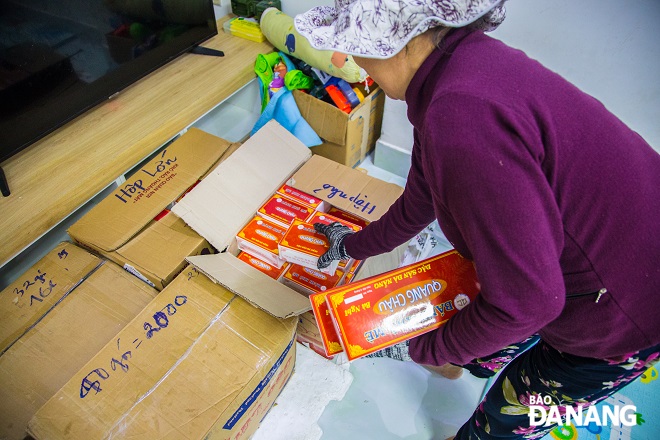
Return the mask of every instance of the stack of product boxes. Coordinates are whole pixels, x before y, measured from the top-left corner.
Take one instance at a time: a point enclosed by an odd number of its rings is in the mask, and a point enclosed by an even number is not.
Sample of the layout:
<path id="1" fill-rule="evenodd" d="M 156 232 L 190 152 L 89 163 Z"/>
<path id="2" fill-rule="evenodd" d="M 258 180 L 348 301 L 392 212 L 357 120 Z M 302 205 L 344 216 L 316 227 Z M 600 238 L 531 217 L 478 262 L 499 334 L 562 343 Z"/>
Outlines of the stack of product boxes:
<path id="1" fill-rule="evenodd" d="M 301 294 L 308 296 L 348 283 L 352 280 L 360 266 L 361 261 L 334 261 L 327 269 L 319 270 L 317 266 L 317 259 L 328 250 L 328 242 L 325 236 L 314 229 L 314 223 L 329 224 L 335 222 L 341 223 L 356 232 L 369 222 L 330 205 L 329 203 L 285 184 L 262 205 L 248 223 L 236 236 L 237 247 L 240 251 L 237 257 L 241 260 Z M 324 347 L 311 311 L 299 316 L 298 341 L 326 357 L 332 356 Z"/>

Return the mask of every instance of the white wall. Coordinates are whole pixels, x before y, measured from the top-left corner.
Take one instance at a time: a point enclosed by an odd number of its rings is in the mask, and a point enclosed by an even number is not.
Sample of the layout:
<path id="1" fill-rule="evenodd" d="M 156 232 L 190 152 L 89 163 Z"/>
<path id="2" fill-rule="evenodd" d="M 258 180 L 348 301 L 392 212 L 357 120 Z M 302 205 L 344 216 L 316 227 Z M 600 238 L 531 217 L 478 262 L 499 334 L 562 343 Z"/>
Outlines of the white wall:
<path id="1" fill-rule="evenodd" d="M 607 108 L 644 137 L 656 150 L 660 150 L 660 0 L 631 0 L 623 2 L 614 0 L 508 0 L 507 5 L 507 17 L 503 24 L 490 34 L 512 46 L 524 50 L 529 56 L 538 60 L 605 104 Z M 282 10 L 291 16 L 317 5 L 333 5 L 333 0 L 282 0 Z M 400 115 L 401 130 L 408 130 L 404 107 L 398 105 L 396 110 Z M 388 128 L 393 133 L 400 132 L 388 124 Z M 410 145 L 399 146 L 410 149 Z"/>
<path id="2" fill-rule="evenodd" d="M 507 17 L 503 24 L 491 35 L 514 47 L 524 50 L 529 56 L 538 60 L 605 104 L 605 106 L 646 139 L 656 150 L 660 152 L 660 0 L 630 0 L 625 2 L 609 0 L 512 0 L 507 3 Z"/>

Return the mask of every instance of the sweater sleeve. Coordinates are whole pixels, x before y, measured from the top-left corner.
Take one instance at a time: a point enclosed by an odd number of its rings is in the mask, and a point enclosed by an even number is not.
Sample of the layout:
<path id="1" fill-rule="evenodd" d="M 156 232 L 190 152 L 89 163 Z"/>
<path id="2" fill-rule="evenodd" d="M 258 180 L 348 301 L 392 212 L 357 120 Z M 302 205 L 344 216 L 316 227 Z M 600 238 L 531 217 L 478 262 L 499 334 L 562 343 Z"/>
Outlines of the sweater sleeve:
<path id="1" fill-rule="evenodd" d="M 442 101 L 442 106 L 428 124 L 421 141 L 425 148 L 426 160 L 434 166 L 428 169 L 427 178 L 438 199 L 442 201 L 447 217 L 439 220 L 441 226 L 451 223 L 455 237 L 450 237 L 457 249 L 473 259 L 482 290 L 474 301 L 438 329 L 415 338 L 410 343 L 410 356 L 418 363 L 436 365 L 447 363 L 465 364 L 476 358 L 492 354 L 533 334 L 559 315 L 565 302 L 565 291 L 559 260 L 563 242 L 563 231 L 560 213 L 552 189 L 544 172 L 544 149 L 538 127 L 508 108 L 469 96 L 445 96 Z"/>
<path id="2" fill-rule="evenodd" d="M 371 223 L 361 231 L 345 238 L 344 243 L 347 253 L 353 258 L 361 260 L 376 255 L 390 251 L 401 244 L 410 240 L 428 225 L 435 220 L 435 214 L 428 184 L 425 179 L 422 160 L 415 135 L 415 142 L 412 149 L 411 166 L 403 193 L 380 219 Z"/>

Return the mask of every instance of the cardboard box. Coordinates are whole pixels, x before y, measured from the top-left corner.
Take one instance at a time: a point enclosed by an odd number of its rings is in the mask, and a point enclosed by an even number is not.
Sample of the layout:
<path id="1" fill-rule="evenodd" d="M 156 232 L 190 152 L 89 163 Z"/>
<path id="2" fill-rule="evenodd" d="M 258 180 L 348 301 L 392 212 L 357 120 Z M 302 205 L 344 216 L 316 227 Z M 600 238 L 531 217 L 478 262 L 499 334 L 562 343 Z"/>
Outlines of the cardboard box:
<path id="1" fill-rule="evenodd" d="M 326 294 L 326 299 L 335 328 L 349 360 L 353 360 L 437 328 L 472 301 L 479 292 L 475 269 L 471 261 L 465 259 L 456 251 L 450 251 L 402 268 L 333 289 Z"/>
<path id="2" fill-rule="evenodd" d="M 314 208 L 308 205 L 304 204 L 276 192 L 258 211 L 257 214 L 265 218 L 286 228 L 295 220 L 307 220 L 314 212 Z"/>
<path id="3" fill-rule="evenodd" d="M 66 242 L 62 242 L 0 293 L 0 356 L 4 352 L 39 320 L 45 314 L 101 264 L 102 260 L 73 244 Z"/>
<path id="4" fill-rule="evenodd" d="M 322 337 L 319 328 L 316 323 L 314 315 L 311 310 L 298 316 L 298 323 L 296 333 L 296 340 L 300 343 L 322 356 L 328 359 L 332 359 L 332 356 L 328 356 L 324 347 Z M 340 347 L 339 346 L 341 352 L 341 345 Z"/>
<path id="5" fill-rule="evenodd" d="M 335 106 L 295 89 L 293 95 L 303 117 L 322 139 L 324 144 L 312 148 L 313 153 L 327 158 L 350 167 L 354 167 L 359 164 L 374 147 L 377 139 L 380 137 L 385 96 L 384 92 L 379 87 L 375 86 L 365 100 L 348 114 L 345 113 Z"/>
<path id="6" fill-rule="evenodd" d="M 243 261 L 264 273 L 273 279 L 279 280 L 286 270 L 290 267 L 290 263 L 285 263 L 280 269 L 274 266 L 269 264 L 264 261 L 253 256 L 248 253 L 244 252 L 240 252 L 237 257 L 238 259 Z"/>
<path id="7" fill-rule="evenodd" d="M 287 271 L 283 275 L 280 281 L 284 284 L 296 291 L 304 295 L 308 296 L 313 293 L 318 292 L 324 292 L 338 285 L 343 278 L 344 273 L 337 269 L 333 275 L 323 273 L 317 270 L 295 264 L 291 264 Z"/>
<path id="8" fill-rule="evenodd" d="M 313 207 L 315 211 L 321 212 L 325 212 L 331 207 L 328 203 L 322 200 L 299 190 L 288 185 L 283 185 L 277 192 L 286 196 L 309 206 Z"/>
<path id="9" fill-rule="evenodd" d="M 160 290 L 172 280 L 186 265 L 185 257 L 214 251 L 207 242 L 172 213 L 157 221 L 153 219 L 193 185 L 216 163 L 224 159 L 226 153 L 233 151 L 233 144 L 197 129 L 191 128 L 138 170 L 120 187 L 107 197 L 69 228 L 68 233 L 78 243 L 113 261 Z"/>
<path id="10" fill-rule="evenodd" d="M 115 349 L 114 358 L 121 359 L 122 354 L 116 352 L 119 341 L 112 338 L 129 322 L 155 297 L 158 292 L 111 262 L 107 260 L 61 297 L 45 315 L 31 326 L 0 358 L 0 439 L 23 439 L 30 419 L 41 406 L 50 398 L 109 341 Z M 70 261 L 68 267 L 85 266 L 90 259 L 83 253 L 74 251 L 74 247 L 67 247 L 68 259 L 82 259 L 77 263 Z M 54 270 L 47 274 L 56 285 L 62 273 Z"/>
<path id="11" fill-rule="evenodd" d="M 295 333 L 297 318 L 277 319 L 254 307 L 193 269 L 188 267 L 134 319 L 73 376 L 30 420 L 28 433 L 37 439 L 76 439 L 87 440 L 113 438 L 174 439 L 246 439 L 252 435 L 290 376 L 295 362 Z"/>
<path id="12" fill-rule="evenodd" d="M 189 261 L 217 282 L 275 316 L 284 317 L 298 315 L 311 309 L 308 298 L 274 280 L 236 258 L 238 253 L 235 236 L 254 215 L 257 209 L 279 188 L 285 183 L 289 185 L 368 220 L 377 220 L 402 193 L 402 187 L 384 182 L 320 156 L 312 156 L 309 149 L 275 121 L 271 121 L 249 139 L 231 156 L 217 167 L 173 208 L 175 213 L 219 250 L 228 249 L 220 254 L 188 257 Z M 244 175 L 251 175 L 250 185 L 245 184 Z"/>
<path id="13" fill-rule="evenodd" d="M 279 244 L 286 232 L 286 228 L 278 224 L 256 215 L 236 236 L 236 242 L 237 248 L 254 256 L 263 260 L 279 269 L 283 266 L 286 261 L 279 255 Z"/>

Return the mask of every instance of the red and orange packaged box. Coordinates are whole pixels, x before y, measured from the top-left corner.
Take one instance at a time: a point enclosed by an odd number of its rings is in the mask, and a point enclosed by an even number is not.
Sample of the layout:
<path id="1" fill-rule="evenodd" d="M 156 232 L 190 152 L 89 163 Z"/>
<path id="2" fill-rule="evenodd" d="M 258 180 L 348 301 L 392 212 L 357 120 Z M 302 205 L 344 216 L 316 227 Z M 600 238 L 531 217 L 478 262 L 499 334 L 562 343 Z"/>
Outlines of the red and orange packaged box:
<path id="1" fill-rule="evenodd" d="M 316 321 L 326 356 L 331 357 L 343 351 L 340 339 L 335 329 L 333 321 L 326 299 L 326 292 L 319 292 L 309 296 L 312 306 L 312 312 Z"/>
<path id="2" fill-rule="evenodd" d="M 280 188 L 277 192 L 297 201 L 304 204 L 312 207 L 315 211 L 324 212 L 328 210 L 331 207 L 329 203 L 319 198 L 317 198 L 307 193 L 285 184 Z"/>
<path id="3" fill-rule="evenodd" d="M 284 284 L 302 294 L 309 295 L 318 292 L 324 292 L 339 285 L 344 275 L 343 271 L 337 270 L 332 275 L 323 273 L 316 269 L 302 266 L 295 264 L 291 264 L 287 271 L 283 275 L 280 281 Z"/>
<path id="4" fill-rule="evenodd" d="M 455 251 L 450 251 L 414 264 L 333 289 L 325 294 L 327 305 L 336 331 L 349 360 L 353 360 L 438 328 L 473 300 L 479 292 L 477 277 L 473 264 Z M 324 326 L 321 318 L 319 327 Z"/>
<path id="5" fill-rule="evenodd" d="M 245 262 L 265 274 L 276 280 L 280 280 L 281 276 L 289 269 L 290 265 L 289 263 L 284 263 L 280 269 L 260 259 L 245 252 L 241 251 L 237 256 L 238 259 Z"/>
<path id="6" fill-rule="evenodd" d="M 310 206 L 300 203 L 276 192 L 266 203 L 259 208 L 257 214 L 267 219 L 284 227 L 288 227 L 294 220 L 306 221 L 314 212 L 314 208 Z"/>
<path id="7" fill-rule="evenodd" d="M 285 236 L 286 228 L 265 219 L 259 216 L 255 216 L 236 236 L 237 247 L 242 251 L 246 252 L 271 264 L 278 268 L 282 267 L 285 261 L 279 254 L 279 242 Z"/>

